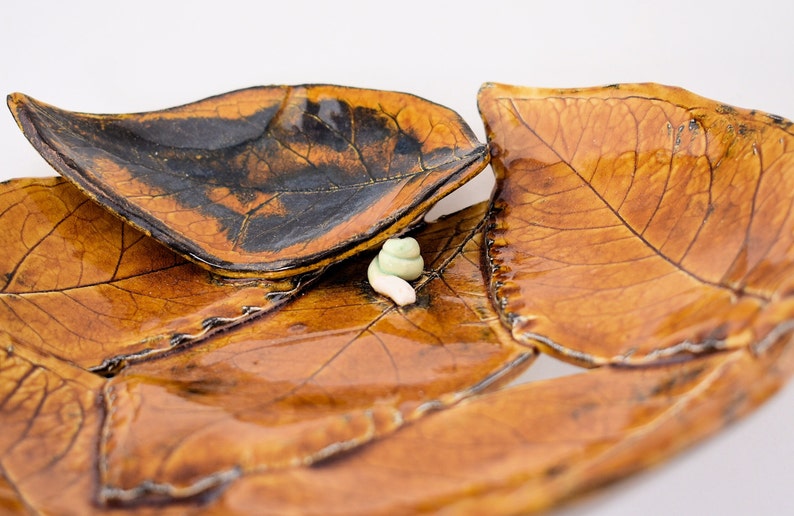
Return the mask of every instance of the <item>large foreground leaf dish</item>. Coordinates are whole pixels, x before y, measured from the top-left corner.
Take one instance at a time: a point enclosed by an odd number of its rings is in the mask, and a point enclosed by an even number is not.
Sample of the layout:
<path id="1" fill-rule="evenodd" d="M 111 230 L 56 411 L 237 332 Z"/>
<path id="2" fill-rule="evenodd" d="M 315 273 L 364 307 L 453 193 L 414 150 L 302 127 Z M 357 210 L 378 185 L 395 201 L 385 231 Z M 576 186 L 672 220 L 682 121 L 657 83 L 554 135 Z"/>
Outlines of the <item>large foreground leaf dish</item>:
<path id="1" fill-rule="evenodd" d="M 29 243 L 9 284 L 28 284 L 47 244 L 63 247 L 52 279 L 39 269 L 49 288 L 27 293 L 0 293 L 0 387 L 0 507 L 15 511 L 87 514 L 121 505 L 145 512 L 148 503 L 175 503 L 174 512 L 201 506 L 201 495 L 212 497 L 231 484 L 259 473 L 307 467 L 394 433 L 400 427 L 509 381 L 531 363 L 536 351 L 515 343 L 491 306 L 483 286 L 479 261 L 485 203 L 433 224 L 414 234 L 424 248 L 425 272 L 416 282 L 418 304 L 402 309 L 371 291 L 365 280 L 370 255 L 333 267 L 299 296 L 281 292 L 277 309 L 269 305 L 223 332 L 208 332 L 158 353 L 132 354 L 110 379 L 88 372 L 82 363 L 92 350 L 100 359 L 145 332 L 135 327 L 141 314 L 157 319 L 146 303 L 162 308 L 163 322 L 169 319 L 168 289 L 185 283 L 183 310 L 205 295 L 209 310 L 225 306 L 216 296 L 224 290 L 237 302 L 243 294 L 230 285 L 211 279 L 208 273 L 174 255 L 165 270 L 181 279 L 173 285 L 161 273 L 169 251 L 135 230 L 119 231 L 119 222 L 63 180 L 14 180 L 0 186 L 0 199 L 6 200 L 3 234 Z M 265 297 L 271 284 L 265 282 L 244 295 Z M 140 308 L 124 312 L 124 299 Z M 109 341 L 94 339 L 92 329 Z M 78 311 L 82 303 L 95 309 Z M 56 207 L 42 214 L 42 206 Z M 64 240 L 71 233 L 74 246 Z"/>
<path id="2" fill-rule="evenodd" d="M 138 114 L 96 115 L 66 111 L 17 93 L 8 97 L 8 104 L 25 136 L 55 169 L 109 209 L 189 259 L 226 276 L 284 277 L 315 269 L 379 243 L 408 227 L 434 203 L 474 176 L 488 162 L 485 148 L 458 115 L 446 108 L 408 94 L 332 86 L 314 85 L 259 87 L 236 91 L 172 109 Z"/>
<path id="3" fill-rule="evenodd" d="M 490 287 L 496 304 L 517 340 L 536 343 L 556 356 L 585 365 L 609 363 L 649 363 L 699 353 L 751 345 L 763 348 L 794 326 L 794 208 L 794 134 L 790 122 L 774 115 L 730 107 L 676 88 L 647 84 L 571 90 L 541 89 L 488 84 L 480 91 L 479 104 L 492 147 L 493 163 L 500 184 L 489 232 Z"/>

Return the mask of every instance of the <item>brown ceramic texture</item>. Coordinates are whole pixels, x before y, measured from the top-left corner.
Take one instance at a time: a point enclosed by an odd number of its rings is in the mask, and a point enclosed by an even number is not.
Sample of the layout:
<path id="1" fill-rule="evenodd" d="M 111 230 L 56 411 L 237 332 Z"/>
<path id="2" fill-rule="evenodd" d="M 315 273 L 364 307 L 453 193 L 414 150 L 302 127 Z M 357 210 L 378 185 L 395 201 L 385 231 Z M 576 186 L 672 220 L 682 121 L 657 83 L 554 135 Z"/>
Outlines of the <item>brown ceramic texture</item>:
<path id="1" fill-rule="evenodd" d="M 245 511 L 265 492 L 272 493 L 260 510 L 265 514 L 414 514 L 419 513 L 516 515 L 539 511 L 651 465 L 713 433 L 763 402 L 794 372 L 794 346 L 789 338 L 779 341 L 760 359 L 747 350 L 735 350 L 678 364 L 646 368 L 601 368 L 576 375 L 528 384 L 474 398 L 464 404 L 422 420 L 389 438 L 321 468 L 308 468 L 251 476 L 225 492 L 217 507 L 221 511 Z"/>

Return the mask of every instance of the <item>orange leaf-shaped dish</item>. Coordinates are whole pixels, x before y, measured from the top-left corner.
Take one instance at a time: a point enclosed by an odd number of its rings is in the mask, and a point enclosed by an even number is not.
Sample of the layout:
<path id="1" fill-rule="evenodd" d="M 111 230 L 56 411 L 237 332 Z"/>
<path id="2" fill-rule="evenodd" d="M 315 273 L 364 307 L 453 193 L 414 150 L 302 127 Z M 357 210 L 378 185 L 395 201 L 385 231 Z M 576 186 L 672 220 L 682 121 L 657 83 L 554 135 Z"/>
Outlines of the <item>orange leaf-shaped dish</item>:
<path id="1" fill-rule="evenodd" d="M 66 111 L 17 93 L 8 97 L 9 107 L 26 136 L 55 169 L 112 211 L 191 260 L 226 276 L 284 277 L 319 268 L 381 242 L 409 226 L 433 204 L 471 178 L 487 164 L 486 151 L 456 112 L 409 94 L 331 86 L 259 87 L 236 91 L 172 109 L 139 114 L 95 115 Z"/>
<path id="2" fill-rule="evenodd" d="M 790 122 L 773 115 L 729 107 L 676 88 L 648 84 L 572 90 L 540 89 L 488 84 L 480 91 L 479 104 L 492 147 L 493 163 L 500 185 L 489 236 L 490 283 L 494 298 L 516 339 L 538 343 L 548 351 L 586 365 L 608 363 L 646 363 L 678 356 L 753 344 L 762 348 L 794 325 L 794 216 L 791 194 L 794 189 L 794 135 Z"/>

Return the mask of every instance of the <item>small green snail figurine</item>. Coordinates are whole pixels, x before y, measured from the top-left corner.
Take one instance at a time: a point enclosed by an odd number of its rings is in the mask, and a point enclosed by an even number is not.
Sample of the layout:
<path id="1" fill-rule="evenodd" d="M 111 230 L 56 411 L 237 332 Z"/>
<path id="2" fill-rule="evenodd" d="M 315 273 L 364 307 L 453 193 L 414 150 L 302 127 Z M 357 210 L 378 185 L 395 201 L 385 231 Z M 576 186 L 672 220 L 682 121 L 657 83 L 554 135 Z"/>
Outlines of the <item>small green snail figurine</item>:
<path id="1" fill-rule="evenodd" d="M 390 298 L 399 306 L 406 306 L 416 302 L 416 294 L 413 287 L 407 282 L 419 278 L 423 272 L 424 262 L 421 256 L 419 244 L 413 237 L 387 239 L 377 257 L 373 259 L 368 268 L 368 280 L 373 289 L 380 294 Z"/>

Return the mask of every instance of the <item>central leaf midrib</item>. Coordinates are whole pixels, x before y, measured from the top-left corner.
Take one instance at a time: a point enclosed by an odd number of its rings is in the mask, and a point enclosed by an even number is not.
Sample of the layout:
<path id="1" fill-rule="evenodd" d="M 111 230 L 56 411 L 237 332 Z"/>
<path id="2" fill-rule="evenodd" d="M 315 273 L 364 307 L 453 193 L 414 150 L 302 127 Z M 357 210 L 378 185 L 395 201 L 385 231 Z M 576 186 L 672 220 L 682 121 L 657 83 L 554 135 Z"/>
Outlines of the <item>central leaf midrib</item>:
<path id="1" fill-rule="evenodd" d="M 744 296 L 754 298 L 764 302 L 771 301 L 768 297 L 762 296 L 742 289 L 738 289 L 719 283 L 708 280 L 687 269 L 664 254 L 645 238 L 608 202 L 594 186 L 581 175 L 579 171 L 554 148 L 546 139 L 542 137 L 529 125 L 521 114 L 514 102 L 510 99 L 512 109 L 518 121 L 559 159 L 561 163 L 565 164 L 576 176 L 620 222 L 636 238 L 653 252 L 657 256 L 678 270 L 695 280 L 705 285 L 728 291 L 737 296 Z"/>

